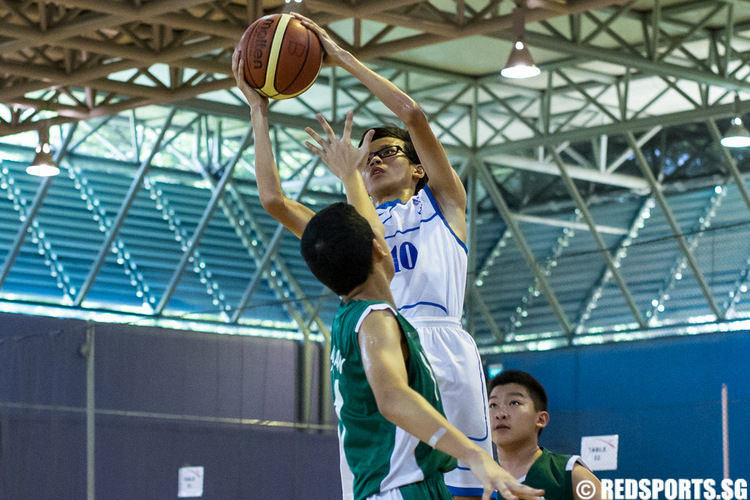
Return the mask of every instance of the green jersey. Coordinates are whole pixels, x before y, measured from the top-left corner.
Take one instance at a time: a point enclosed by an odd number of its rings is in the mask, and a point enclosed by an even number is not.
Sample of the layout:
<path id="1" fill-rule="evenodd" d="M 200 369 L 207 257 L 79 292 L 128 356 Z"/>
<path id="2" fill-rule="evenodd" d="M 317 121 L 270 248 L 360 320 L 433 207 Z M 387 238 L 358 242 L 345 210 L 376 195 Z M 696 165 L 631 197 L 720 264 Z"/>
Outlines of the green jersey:
<path id="1" fill-rule="evenodd" d="M 398 321 L 407 343 L 409 355 L 407 369 L 409 386 L 421 395 L 443 415 L 443 410 L 439 392 L 431 367 L 424 353 L 417 334 L 413 327 L 386 302 L 351 300 L 340 305 L 331 332 L 331 380 L 335 408 L 339 422 L 339 437 L 342 454 L 342 478 L 352 477 L 354 500 L 364 499 L 371 495 L 420 481 L 438 472 L 443 472 L 456 467 L 455 459 L 429 446 L 390 422 L 378 410 L 377 403 L 365 374 L 358 339 L 358 333 L 363 321 L 371 311 L 390 310 Z"/>
<path id="2" fill-rule="evenodd" d="M 573 500 L 572 470 L 576 463 L 584 465 L 579 456 L 553 453 L 543 448 L 542 453 L 532 465 L 526 475 L 518 480 L 522 483 L 534 488 L 545 489 L 544 498 L 558 500 Z M 503 497 L 498 494 L 499 499 Z"/>

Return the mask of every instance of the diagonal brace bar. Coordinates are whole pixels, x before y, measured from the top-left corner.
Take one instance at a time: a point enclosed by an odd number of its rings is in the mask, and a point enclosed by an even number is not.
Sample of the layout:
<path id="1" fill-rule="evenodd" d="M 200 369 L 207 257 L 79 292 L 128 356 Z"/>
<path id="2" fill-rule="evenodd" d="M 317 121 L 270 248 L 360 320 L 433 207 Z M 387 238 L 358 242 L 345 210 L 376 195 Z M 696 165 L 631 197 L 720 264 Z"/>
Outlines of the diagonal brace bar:
<path id="1" fill-rule="evenodd" d="M 248 285 L 241 299 L 237 305 L 235 312 L 232 318 L 232 323 L 236 322 L 239 318 L 255 290 L 256 289 L 262 275 L 275 253 L 275 249 L 279 242 L 285 228 L 280 222 L 277 227 L 276 231 L 268 245 L 262 259 L 257 265 L 256 274 Z M 302 187 L 293 200 L 298 201 L 303 196 L 319 162 L 318 159 L 312 166 L 305 179 Z M 302 329 L 306 324 L 300 315 L 298 319 L 295 315 L 295 319 Z"/>
<path id="2" fill-rule="evenodd" d="M 682 231 L 663 194 L 660 186 L 654 176 L 641 149 L 637 146 L 635 137 L 632 132 L 627 132 L 626 137 L 638 164 L 646 179 L 651 187 L 651 192 L 659 205 L 675 236 L 682 252 L 687 260 L 696 280 L 702 291 L 710 308 L 718 320 L 723 320 L 723 314 L 715 301 L 708 285 L 702 273 L 699 268 L 694 256 L 683 236 Z"/>
<path id="3" fill-rule="evenodd" d="M 470 292 L 473 296 L 476 305 L 479 309 L 487 324 L 490 331 L 497 342 L 498 346 L 504 344 L 505 340 L 500 328 L 495 321 L 479 290 L 475 285 Z"/>
<path id="4" fill-rule="evenodd" d="M 24 215 L 25 217 L 23 222 L 19 228 L 14 239 L 14 243 L 9 251 L 0 274 L 0 288 L 6 279 L 15 260 L 19 253 L 28 231 L 39 210 L 51 184 L 53 177 L 45 177 L 39 185 L 32 204 Z"/>
<path id="5" fill-rule="evenodd" d="M 575 184 L 567 173 L 561 157 L 557 151 L 553 149 L 552 153 L 555 161 L 559 167 L 561 179 L 572 197 L 584 220 L 601 253 L 604 257 L 608 268 L 612 274 L 614 280 L 620 289 L 627 304 L 639 325 L 643 329 L 647 328 L 647 324 L 639 310 L 619 269 L 615 264 L 605 242 L 597 229 L 595 222 L 586 204 L 580 194 Z"/>
<path id="6" fill-rule="evenodd" d="M 242 153 L 249 142 L 252 132 L 249 128 L 243 138 L 241 146 L 230 163 L 226 167 L 219 182 L 214 189 L 211 197 L 193 234 L 186 244 L 186 247 L 165 291 L 155 309 L 155 315 L 161 314 L 171 298 L 194 251 L 205 231 L 222 196 L 224 189 L 231 178 L 235 167 L 241 157 Z"/>
<path id="7" fill-rule="evenodd" d="M 541 289 L 548 301 L 564 332 L 568 338 L 568 341 L 572 343 L 572 337 L 573 331 L 569 321 L 556 296 L 550 286 L 544 274 L 538 265 L 531 249 L 521 231 L 503 197 L 496 185 L 494 179 L 485 165 L 477 164 L 478 173 L 483 179 L 483 184 L 493 202 L 500 212 L 506 223 L 513 233 L 513 237 L 519 248 L 529 268 L 537 280 Z"/>
<path id="8" fill-rule="evenodd" d="M 150 169 L 152 160 L 160 148 L 165 135 L 177 110 L 175 107 L 171 108 L 158 137 L 149 155 L 141 164 L 121 205 L 119 211 L 108 231 L 89 272 L 74 301 L 74 306 L 79 307 L 89 292 L 104 262 L 116 235 L 119 231 L 131 207 L 147 173 Z"/>
<path id="9" fill-rule="evenodd" d="M 0 288 L 2 287 L 16 258 L 20 252 L 21 247 L 28 231 L 39 210 L 51 184 L 53 177 L 47 177 L 41 183 L 37 191 L 34 199 L 29 209 L 24 215 L 25 218 L 16 235 L 13 246 L 8 253 L 0 273 Z M 77 127 L 77 123 L 74 123 L 70 128 L 66 136 L 60 149 L 56 154 L 54 158 L 54 163 L 58 164 L 64 156 L 67 151 L 71 139 Z"/>

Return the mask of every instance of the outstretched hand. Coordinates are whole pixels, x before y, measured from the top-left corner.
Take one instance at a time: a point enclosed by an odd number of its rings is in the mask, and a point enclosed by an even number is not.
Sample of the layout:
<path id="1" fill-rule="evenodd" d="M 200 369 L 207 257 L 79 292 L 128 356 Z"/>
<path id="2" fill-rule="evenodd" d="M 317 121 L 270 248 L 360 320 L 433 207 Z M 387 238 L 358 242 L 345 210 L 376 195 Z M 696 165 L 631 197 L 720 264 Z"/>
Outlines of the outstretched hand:
<path id="1" fill-rule="evenodd" d="M 480 458 L 477 462 L 470 465 L 471 471 L 475 476 L 484 486 L 483 500 L 490 500 L 492 492 L 497 491 L 505 500 L 515 500 L 519 499 L 530 500 L 544 500 L 544 490 L 532 488 L 526 485 L 520 483 L 508 472 L 496 462 L 487 453 L 482 453 Z"/>
<path id="2" fill-rule="evenodd" d="M 241 57 L 242 53 L 239 49 L 235 49 L 232 58 L 232 70 L 237 86 L 243 94 L 251 108 L 258 106 L 265 108 L 268 106 L 268 98 L 262 96 L 251 87 L 249 85 L 245 79 L 244 74 L 244 59 Z"/>
<path id="3" fill-rule="evenodd" d="M 338 139 L 330 124 L 318 113 L 317 118 L 327 138 L 322 137 L 310 127 L 306 127 L 306 131 L 318 145 L 317 147 L 307 140 L 305 144 L 310 151 L 322 159 L 334 175 L 343 181 L 349 176 L 358 172 L 358 169 L 364 166 L 369 152 L 369 146 L 374 132 L 370 130 L 365 136 L 360 147 L 355 147 L 351 142 L 351 136 L 353 120 L 353 114 L 350 110 L 347 114 L 342 136 Z"/>
<path id="4" fill-rule="evenodd" d="M 296 12 L 291 12 L 291 15 L 302 23 L 302 25 L 316 33 L 324 50 L 324 65 L 329 66 L 340 66 L 342 56 L 347 53 L 346 51 L 337 44 L 327 32 L 327 31 L 310 19 Z"/>

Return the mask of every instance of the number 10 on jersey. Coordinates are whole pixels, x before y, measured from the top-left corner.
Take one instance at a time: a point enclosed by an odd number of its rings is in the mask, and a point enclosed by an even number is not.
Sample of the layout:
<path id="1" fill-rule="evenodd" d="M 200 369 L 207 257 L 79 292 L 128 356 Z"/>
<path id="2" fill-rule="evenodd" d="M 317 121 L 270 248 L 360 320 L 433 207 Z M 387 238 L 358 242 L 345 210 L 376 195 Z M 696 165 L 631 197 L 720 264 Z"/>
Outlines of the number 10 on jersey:
<path id="1" fill-rule="evenodd" d="M 400 272 L 402 269 L 406 270 L 410 270 L 414 268 L 416 264 L 418 256 L 418 250 L 412 243 L 407 241 L 395 246 L 391 247 L 391 253 L 394 263 L 396 273 Z"/>

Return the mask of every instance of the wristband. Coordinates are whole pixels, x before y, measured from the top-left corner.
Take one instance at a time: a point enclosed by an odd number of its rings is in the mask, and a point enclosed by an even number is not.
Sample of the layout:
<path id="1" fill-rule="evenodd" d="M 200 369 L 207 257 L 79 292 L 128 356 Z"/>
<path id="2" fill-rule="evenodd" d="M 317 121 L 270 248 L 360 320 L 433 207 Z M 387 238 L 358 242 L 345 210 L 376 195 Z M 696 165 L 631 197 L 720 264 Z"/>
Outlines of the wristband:
<path id="1" fill-rule="evenodd" d="M 445 427 L 441 427 L 429 440 L 427 444 L 431 447 L 434 448 L 440 439 L 445 435 L 447 431 Z"/>

